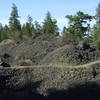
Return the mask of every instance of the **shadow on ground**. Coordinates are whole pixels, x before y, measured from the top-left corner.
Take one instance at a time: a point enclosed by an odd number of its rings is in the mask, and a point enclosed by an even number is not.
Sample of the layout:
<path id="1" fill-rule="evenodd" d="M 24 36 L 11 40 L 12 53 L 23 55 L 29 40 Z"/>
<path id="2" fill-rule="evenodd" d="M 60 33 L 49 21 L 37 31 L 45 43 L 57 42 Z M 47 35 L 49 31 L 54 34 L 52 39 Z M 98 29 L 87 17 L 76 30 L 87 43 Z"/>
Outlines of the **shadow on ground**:
<path id="1" fill-rule="evenodd" d="M 100 100 L 100 85 L 99 85 L 96 83 L 86 83 L 82 84 L 79 84 L 70 88 L 67 90 L 56 91 L 51 93 L 47 98 L 47 100 Z"/>
<path id="2" fill-rule="evenodd" d="M 43 100 L 46 98 L 44 96 L 39 94 L 36 90 L 36 88 L 40 86 L 40 83 L 43 81 L 38 81 L 34 83 L 32 82 L 31 82 L 23 87 L 17 89 L 11 88 L 7 86 L 6 87 L 5 80 L 9 78 L 5 78 L 4 76 L 2 77 L 0 77 L 0 100 Z"/>
<path id="3" fill-rule="evenodd" d="M 100 100 L 100 85 L 96 83 L 86 83 L 82 84 L 79 84 L 70 88 L 67 90 L 61 90 L 59 91 L 55 89 L 52 89 L 48 90 L 49 94 L 47 97 L 44 97 L 44 96 L 37 93 L 38 92 L 33 92 L 31 87 L 29 86 L 27 86 L 21 89 L 17 90 L 16 91 L 9 88 L 8 90 L 8 88 L 4 89 L 5 88 L 0 89 L 0 100 Z M 42 82 L 37 82 L 30 85 L 34 85 L 35 88 L 37 88 L 37 86 Z"/>

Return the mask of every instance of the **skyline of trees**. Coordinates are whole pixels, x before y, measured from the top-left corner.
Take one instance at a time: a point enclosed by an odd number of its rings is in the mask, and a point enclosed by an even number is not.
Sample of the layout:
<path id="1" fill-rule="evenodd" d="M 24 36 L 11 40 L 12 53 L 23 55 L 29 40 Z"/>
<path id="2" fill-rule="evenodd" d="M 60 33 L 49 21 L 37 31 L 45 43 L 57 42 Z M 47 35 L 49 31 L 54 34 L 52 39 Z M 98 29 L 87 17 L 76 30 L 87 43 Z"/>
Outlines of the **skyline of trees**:
<path id="1" fill-rule="evenodd" d="M 22 22 L 21 23 L 20 18 L 22 19 L 21 15 L 18 15 L 18 19 L 21 25 L 22 25 L 26 22 Z M 42 22 L 37 22 L 42 25 L 43 25 L 43 23 L 45 19 L 45 17 Z M 6 26 L 4 25 L 9 25 L 9 21 L 10 22 L 9 20 L 7 24 L 2 23 L 4 24 L 1 25 Z M 13 9 L 13 5 L 16 6 L 17 9 L 16 3 L 15 5 L 13 2 L 12 7 Z M 63 26 L 64 27 L 63 25 L 62 29 L 60 28 L 61 29 L 59 30 L 63 30 Z M 30 16 L 33 18 L 35 16 Z M 49 12 L 48 10 L 46 13 L 46 15 L 48 11 Z M 27 19 L 28 14 L 26 17 Z M 67 22 L 68 21 L 64 22 L 67 23 Z M 18 13 L 18 8 L 17 11 Z M 57 21 L 55 18 L 54 19 Z M 10 19 L 9 17 L 8 19 Z M 97 10 L 97 9 L 96 8 L 96 10 Z M 77 10 L 77 12 L 78 12 L 78 11 Z M 11 14 L 11 13 L 10 12 L 10 14 Z M 51 14 L 51 13 L 50 12 L 50 14 Z M 65 13 L 65 15 L 66 15 L 66 14 Z M 65 17 L 65 16 L 64 15 L 64 17 Z M 26 21 L 27 23 L 27 20 Z M 35 20 L 34 19 L 34 21 L 35 21 Z M 38 21 L 38 20 L 37 19 L 37 21 Z M 0 21 L 0 23 L 1 23 L 1 22 Z M 34 23 L 34 22 L 33 21 L 33 23 Z"/>
<path id="2" fill-rule="evenodd" d="M 43 21 L 42 24 L 39 24 L 39 22 L 35 20 L 29 15 L 28 16 L 27 21 L 25 23 L 21 24 L 20 19 L 18 12 L 17 6 L 14 4 L 12 4 L 12 10 L 10 14 L 9 20 L 9 24 L 4 26 L 0 22 L 0 41 L 4 40 L 5 39 L 11 39 L 13 38 L 14 40 L 19 38 L 28 37 L 32 37 L 34 35 L 38 34 L 53 35 L 57 35 L 61 34 L 67 41 L 67 43 L 78 43 L 78 42 L 86 40 L 87 37 L 88 41 L 90 39 L 92 39 L 92 43 L 97 44 L 95 45 L 100 45 L 100 3 L 99 3 L 96 9 L 96 15 L 94 16 L 87 14 L 81 11 L 76 12 L 76 14 L 74 15 L 66 15 L 65 18 L 67 18 L 69 21 L 68 26 L 64 26 L 62 32 L 60 32 L 57 24 L 57 20 L 53 18 L 50 12 L 48 11 L 47 10 L 46 16 Z M 89 27 L 91 26 L 90 21 L 92 21 L 94 18 L 96 22 L 93 27 Z M 67 22 L 68 21 L 64 22 L 67 23 Z"/>

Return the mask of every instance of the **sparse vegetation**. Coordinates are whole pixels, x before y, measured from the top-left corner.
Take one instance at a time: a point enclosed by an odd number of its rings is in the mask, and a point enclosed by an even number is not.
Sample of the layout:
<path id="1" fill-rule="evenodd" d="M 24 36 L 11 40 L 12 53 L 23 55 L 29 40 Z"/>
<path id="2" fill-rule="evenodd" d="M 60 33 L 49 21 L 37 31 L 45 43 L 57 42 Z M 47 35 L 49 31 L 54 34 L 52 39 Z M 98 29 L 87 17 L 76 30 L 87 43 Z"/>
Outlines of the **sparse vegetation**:
<path id="1" fill-rule="evenodd" d="M 69 96 L 71 97 L 77 95 L 76 94 L 71 96 L 70 93 L 73 93 L 73 89 L 76 84 L 77 84 L 86 83 L 86 89 L 89 88 L 88 85 L 89 84 L 91 88 L 91 86 L 95 86 L 92 84 L 92 85 L 87 82 L 96 82 L 100 83 L 100 5 L 99 3 L 96 11 L 96 15 L 94 16 L 87 14 L 81 11 L 79 11 L 74 15 L 68 15 L 65 17 L 69 20 L 68 27 L 64 26 L 63 31 L 60 33 L 59 29 L 57 25 L 57 20 L 52 17 L 50 12 L 48 11 L 44 20 L 41 25 L 38 21 L 34 20 L 32 16 L 28 15 L 27 21 L 26 22 L 22 24 L 20 21 L 20 15 L 19 15 L 17 6 L 13 3 L 12 8 L 12 9 L 9 20 L 9 24 L 3 26 L 1 22 L 0 25 L 0 79 L 0 100 L 23 100 L 21 99 L 29 100 L 33 100 L 34 97 L 35 99 L 36 100 L 43 100 L 50 99 L 53 97 L 57 97 L 51 92 L 55 92 L 55 90 L 62 90 L 67 89 L 68 91 L 67 92 L 63 91 L 62 93 L 66 94 L 66 97 Z M 90 22 L 93 20 L 97 21 L 96 22 L 93 27 L 92 27 Z M 82 88 L 76 87 L 75 89 L 76 93 L 77 93 L 76 88 L 80 89 L 82 93 Z M 80 96 L 84 97 L 84 93 Z M 100 85 L 99 87 L 99 93 L 100 91 Z M 82 84 L 81 87 L 85 86 Z M 59 93 L 57 95 L 59 98 Z M 68 90 L 71 89 L 71 92 Z M 82 97 L 78 97 L 78 99 L 80 98 Z M 42 99 L 39 98 L 42 97 Z M 86 92 L 87 94 L 87 89 Z M 43 97 L 46 96 L 48 97 Z"/>
<path id="2" fill-rule="evenodd" d="M 59 29 L 57 25 L 57 20 L 52 18 L 51 13 L 48 11 L 44 20 L 43 25 L 41 25 L 37 22 L 39 21 L 34 21 L 34 24 L 33 22 L 33 18 L 30 16 L 28 16 L 28 18 L 27 22 L 22 25 L 20 23 L 17 6 L 14 3 L 12 6 L 12 11 L 9 20 L 9 25 L 2 26 L 2 24 L 0 24 L 0 41 L 2 41 L 9 38 L 11 39 L 12 37 L 14 40 L 18 40 L 18 38 L 30 38 L 36 35 L 42 34 L 49 35 L 56 35 L 58 36 L 60 34 Z M 83 12 L 79 11 L 75 14 L 77 15 L 68 15 L 65 17 L 69 20 L 69 24 L 68 27 L 64 27 L 62 33 L 62 38 L 64 43 L 67 44 L 77 44 L 81 41 L 86 41 L 91 44 L 93 44 L 99 46 L 100 44 L 99 27 L 100 13 L 99 15 L 100 4 L 98 4 L 98 6 L 96 10 L 96 15 L 94 16 L 88 15 L 90 14 L 86 14 Z M 95 28 L 89 27 L 91 26 L 90 21 L 92 21 L 95 17 L 96 23 L 94 27 Z"/>

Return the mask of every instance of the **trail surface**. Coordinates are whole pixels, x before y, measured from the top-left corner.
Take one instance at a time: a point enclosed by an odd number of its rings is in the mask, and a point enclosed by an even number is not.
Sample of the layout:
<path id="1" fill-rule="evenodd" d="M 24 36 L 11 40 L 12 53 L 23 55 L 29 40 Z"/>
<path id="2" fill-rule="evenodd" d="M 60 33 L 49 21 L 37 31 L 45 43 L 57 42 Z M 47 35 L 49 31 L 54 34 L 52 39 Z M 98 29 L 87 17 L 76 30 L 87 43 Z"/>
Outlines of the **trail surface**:
<path id="1" fill-rule="evenodd" d="M 60 65 L 56 64 L 52 65 L 54 64 L 46 65 L 40 65 L 26 66 L 15 66 L 10 68 L 18 68 L 16 69 L 24 68 L 28 68 L 41 67 L 53 67 L 60 68 L 64 67 L 69 68 L 76 68 L 89 67 L 94 65 L 95 64 L 99 64 L 100 62 L 100 60 L 97 60 L 86 64 L 73 66 L 66 65 L 58 64 Z"/>

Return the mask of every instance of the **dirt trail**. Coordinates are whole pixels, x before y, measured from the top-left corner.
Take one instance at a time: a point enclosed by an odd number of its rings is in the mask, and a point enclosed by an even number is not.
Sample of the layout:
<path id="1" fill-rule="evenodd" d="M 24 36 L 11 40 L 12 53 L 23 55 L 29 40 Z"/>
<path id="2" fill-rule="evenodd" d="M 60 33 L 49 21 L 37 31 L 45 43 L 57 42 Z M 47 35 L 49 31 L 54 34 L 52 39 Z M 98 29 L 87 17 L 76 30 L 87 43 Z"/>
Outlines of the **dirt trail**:
<path id="1" fill-rule="evenodd" d="M 100 60 L 97 60 L 86 64 L 73 66 L 65 65 L 60 65 L 62 64 L 56 65 L 51 64 L 49 65 L 39 65 L 27 66 L 15 66 L 11 68 L 14 68 L 18 69 L 23 68 L 28 68 L 41 67 L 56 67 L 63 68 L 61 67 L 72 68 L 76 68 L 89 67 L 95 64 L 100 63 Z"/>
<path id="2" fill-rule="evenodd" d="M 95 64 L 100 63 L 100 60 L 97 60 L 86 64 L 75 66 L 72 67 L 89 67 Z"/>

